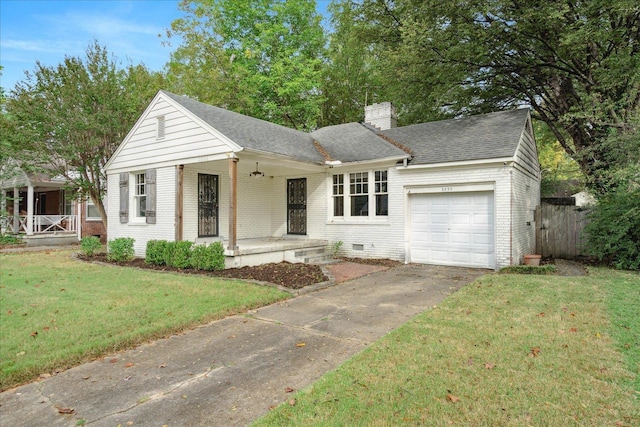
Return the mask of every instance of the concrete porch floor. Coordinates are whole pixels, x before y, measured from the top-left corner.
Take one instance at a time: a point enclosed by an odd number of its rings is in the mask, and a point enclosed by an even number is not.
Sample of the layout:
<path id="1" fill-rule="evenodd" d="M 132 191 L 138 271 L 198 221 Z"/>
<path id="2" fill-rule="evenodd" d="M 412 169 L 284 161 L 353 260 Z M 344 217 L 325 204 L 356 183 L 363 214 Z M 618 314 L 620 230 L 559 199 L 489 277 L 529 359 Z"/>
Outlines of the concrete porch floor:
<path id="1" fill-rule="evenodd" d="M 316 254 L 325 252 L 327 245 L 327 241 L 318 239 L 308 239 L 303 236 L 298 237 L 296 236 L 290 237 L 268 237 L 262 238 L 240 239 L 236 242 L 237 246 L 236 250 L 232 250 L 228 249 L 228 241 L 223 242 L 226 257 L 225 268 L 237 268 L 247 266 L 254 266 L 269 263 L 279 263 L 284 261 L 294 263 L 307 262 L 308 254 L 312 253 Z"/>
<path id="2" fill-rule="evenodd" d="M 246 255 L 273 252 L 278 252 L 304 249 L 322 247 L 328 244 L 326 240 L 314 239 L 308 239 L 303 236 L 293 236 L 291 237 L 269 237 L 259 238 L 241 239 L 237 240 L 237 250 L 236 255 Z M 228 248 L 228 241 L 223 241 L 224 249 Z"/>

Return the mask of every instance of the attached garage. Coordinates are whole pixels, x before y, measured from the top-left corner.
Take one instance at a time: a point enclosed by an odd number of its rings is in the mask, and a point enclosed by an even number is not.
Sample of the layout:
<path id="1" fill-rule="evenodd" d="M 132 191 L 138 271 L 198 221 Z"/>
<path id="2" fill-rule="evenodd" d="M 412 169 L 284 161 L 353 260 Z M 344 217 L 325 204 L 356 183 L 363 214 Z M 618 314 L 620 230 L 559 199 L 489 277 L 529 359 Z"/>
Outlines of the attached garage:
<path id="1" fill-rule="evenodd" d="M 410 262 L 484 268 L 496 268 L 494 196 L 493 191 L 478 191 L 474 192 L 416 193 L 410 195 Z"/>

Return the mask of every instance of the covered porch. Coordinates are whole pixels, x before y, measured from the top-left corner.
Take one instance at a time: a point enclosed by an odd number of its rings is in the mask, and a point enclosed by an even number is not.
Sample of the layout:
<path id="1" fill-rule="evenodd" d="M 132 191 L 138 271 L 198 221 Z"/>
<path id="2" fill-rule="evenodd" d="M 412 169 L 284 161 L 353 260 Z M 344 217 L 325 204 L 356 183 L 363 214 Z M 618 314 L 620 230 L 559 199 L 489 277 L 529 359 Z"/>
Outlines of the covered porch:
<path id="1" fill-rule="evenodd" d="M 178 166 L 176 188 L 176 240 L 189 240 L 197 244 L 221 241 L 225 249 L 227 268 L 283 262 L 319 262 L 325 260 L 327 244 L 322 228 L 326 207 L 325 195 L 326 177 L 325 167 L 290 161 L 259 154 L 243 152 L 238 155 L 232 155 L 225 159 Z"/>
<path id="2" fill-rule="evenodd" d="M 16 170 L 11 179 L 2 182 L 0 201 L 0 231 L 17 235 L 25 239 L 28 245 L 44 245 L 71 244 L 77 242 L 79 238 L 79 216 L 76 212 L 78 206 L 65 189 L 66 183 L 62 180 L 51 179 L 38 174 L 28 175 L 21 170 Z"/>

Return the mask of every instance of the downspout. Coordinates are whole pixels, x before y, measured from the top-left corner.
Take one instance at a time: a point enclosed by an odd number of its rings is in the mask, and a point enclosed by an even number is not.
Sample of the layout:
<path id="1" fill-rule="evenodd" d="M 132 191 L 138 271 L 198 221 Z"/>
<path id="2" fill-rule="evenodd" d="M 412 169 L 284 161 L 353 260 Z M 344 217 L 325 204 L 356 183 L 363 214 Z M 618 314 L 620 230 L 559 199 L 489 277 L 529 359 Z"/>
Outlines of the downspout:
<path id="1" fill-rule="evenodd" d="M 511 166 L 509 169 L 509 177 L 510 199 L 510 213 L 509 236 L 509 245 L 510 249 L 509 254 L 510 256 L 509 265 L 513 265 L 513 174 L 513 170 Z"/>
<path id="2" fill-rule="evenodd" d="M 83 204 L 78 201 L 74 201 L 76 208 L 77 214 L 76 223 L 77 231 L 77 235 L 78 241 L 81 241 L 82 237 L 82 208 Z"/>

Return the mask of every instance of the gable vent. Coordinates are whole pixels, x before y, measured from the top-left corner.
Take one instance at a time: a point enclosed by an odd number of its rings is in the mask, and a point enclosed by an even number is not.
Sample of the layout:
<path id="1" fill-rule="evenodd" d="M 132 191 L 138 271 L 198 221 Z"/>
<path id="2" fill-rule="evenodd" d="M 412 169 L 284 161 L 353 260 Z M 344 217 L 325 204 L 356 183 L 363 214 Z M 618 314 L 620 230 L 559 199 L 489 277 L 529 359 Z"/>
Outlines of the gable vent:
<path id="1" fill-rule="evenodd" d="M 158 116 L 157 119 L 157 139 L 164 139 L 165 135 L 165 117 L 163 116 Z"/>

